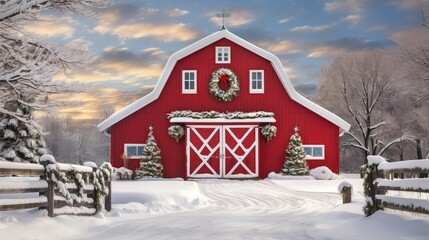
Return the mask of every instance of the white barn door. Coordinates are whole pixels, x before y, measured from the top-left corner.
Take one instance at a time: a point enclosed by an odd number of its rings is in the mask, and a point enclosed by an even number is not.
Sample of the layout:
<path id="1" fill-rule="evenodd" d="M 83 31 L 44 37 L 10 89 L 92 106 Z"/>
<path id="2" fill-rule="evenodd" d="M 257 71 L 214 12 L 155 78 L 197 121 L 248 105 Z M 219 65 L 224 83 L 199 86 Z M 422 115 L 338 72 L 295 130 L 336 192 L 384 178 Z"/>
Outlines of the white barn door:
<path id="1" fill-rule="evenodd" d="M 223 126 L 201 125 L 187 126 L 187 144 L 186 148 L 187 162 L 187 176 L 199 178 L 245 178 L 258 177 L 258 125 L 227 125 Z"/>

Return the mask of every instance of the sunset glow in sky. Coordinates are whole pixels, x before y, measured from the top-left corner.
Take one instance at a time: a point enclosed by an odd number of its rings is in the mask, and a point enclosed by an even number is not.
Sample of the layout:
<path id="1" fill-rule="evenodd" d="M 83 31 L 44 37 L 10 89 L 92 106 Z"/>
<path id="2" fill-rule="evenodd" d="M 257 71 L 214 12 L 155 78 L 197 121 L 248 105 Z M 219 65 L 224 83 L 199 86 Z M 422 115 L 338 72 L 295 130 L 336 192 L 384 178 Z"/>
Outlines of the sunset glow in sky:
<path id="1" fill-rule="evenodd" d="M 91 19 L 74 15 L 56 15 L 56 13 L 44 13 L 48 21 L 35 23 L 29 26 L 27 30 L 46 37 L 52 42 L 60 44 L 76 44 L 93 52 L 96 60 L 86 68 L 75 73 L 72 80 L 88 83 L 88 92 L 67 96 L 68 100 L 82 102 L 77 106 L 64 107 L 58 110 L 61 115 L 79 119 L 91 119 L 96 117 L 98 107 L 102 104 L 111 104 L 118 110 L 151 91 L 158 79 L 169 56 L 184 47 L 218 30 L 222 20 L 215 17 L 223 8 L 232 16 L 226 20 L 225 24 L 229 31 L 273 53 L 279 57 L 295 88 L 304 95 L 311 95 L 315 93 L 321 68 L 330 62 L 336 54 L 374 48 L 388 47 L 395 44 L 390 40 L 393 35 L 404 33 L 408 30 L 419 26 L 418 21 L 419 15 L 415 0 L 287 0 L 277 1 L 257 0 L 229 1 L 225 0 L 209 1 L 168 1 L 164 0 L 128 1 L 124 0 L 102 11 L 99 19 Z"/>

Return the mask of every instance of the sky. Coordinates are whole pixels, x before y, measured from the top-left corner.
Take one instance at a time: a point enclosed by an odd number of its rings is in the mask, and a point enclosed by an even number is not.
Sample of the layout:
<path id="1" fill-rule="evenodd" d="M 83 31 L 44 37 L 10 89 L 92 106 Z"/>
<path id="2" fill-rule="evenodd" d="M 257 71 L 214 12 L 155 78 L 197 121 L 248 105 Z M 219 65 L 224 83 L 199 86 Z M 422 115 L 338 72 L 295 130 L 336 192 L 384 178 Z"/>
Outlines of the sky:
<path id="1" fill-rule="evenodd" d="M 218 30 L 222 19 L 215 16 L 224 9 L 231 16 L 225 19 L 225 24 L 229 31 L 248 41 L 273 53 L 281 60 L 285 70 L 297 91 L 306 96 L 315 95 L 321 70 L 338 54 L 358 51 L 363 49 L 384 48 L 395 45 L 390 36 L 418 27 L 419 15 L 415 0 L 248 0 L 235 0 L 198 1 L 182 0 L 172 1 L 160 0 L 136 1 L 125 0 L 117 1 L 110 7 L 101 10 L 98 19 L 74 15 L 60 15 L 56 13 L 43 13 L 46 21 L 29 24 L 27 30 L 46 38 L 50 41 L 60 45 L 75 44 L 93 53 L 94 61 L 85 68 L 77 70 L 70 81 L 79 81 L 85 83 L 87 92 L 61 97 L 71 101 L 80 101 L 77 105 L 58 108 L 58 115 L 78 119 L 92 119 L 97 118 L 99 110 L 103 105 L 114 106 L 116 112 L 151 91 L 155 85 L 168 59 L 173 53 Z"/>

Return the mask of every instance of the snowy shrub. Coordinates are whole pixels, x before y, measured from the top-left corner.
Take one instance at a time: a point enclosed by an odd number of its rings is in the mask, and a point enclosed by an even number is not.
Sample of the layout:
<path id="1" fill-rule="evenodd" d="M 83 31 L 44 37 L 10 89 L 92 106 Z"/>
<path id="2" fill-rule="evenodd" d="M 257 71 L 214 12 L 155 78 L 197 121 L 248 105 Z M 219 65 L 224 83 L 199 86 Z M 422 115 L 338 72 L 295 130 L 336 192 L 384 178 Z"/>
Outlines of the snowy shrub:
<path id="1" fill-rule="evenodd" d="M 334 174 L 329 168 L 325 166 L 321 166 L 310 170 L 310 176 L 314 177 L 317 180 L 333 180 L 339 177 L 337 176 L 339 175 Z"/>

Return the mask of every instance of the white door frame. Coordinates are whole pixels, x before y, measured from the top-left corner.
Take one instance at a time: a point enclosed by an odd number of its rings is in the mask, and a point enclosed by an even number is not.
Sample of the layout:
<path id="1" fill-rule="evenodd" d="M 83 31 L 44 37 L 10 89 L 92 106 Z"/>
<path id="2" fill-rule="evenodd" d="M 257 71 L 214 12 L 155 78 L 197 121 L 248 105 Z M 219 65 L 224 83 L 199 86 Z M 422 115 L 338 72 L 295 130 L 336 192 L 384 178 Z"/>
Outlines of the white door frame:
<path id="1" fill-rule="evenodd" d="M 187 177 L 222 178 L 220 177 L 231 178 L 240 178 L 259 177 L 259 136 L 258 125 L 187 125 L 187 132 L 186 151 L 187 159 Z M 244 158 L 255 148 L 255 172 L 252 172 L 243 162 Z M 201 160 L 201 162 L 197 168 L 196 167 L 192 173 L 190 171 L 190 154 L 191 148 L 198 155 Z M 225 153 L 227 149 L 238 162 L 226 173 L 225 158 Z M 219 152 L 219 175 L 207 162 L 213 155 L 215 152 Z M 255 142 L 248 148 L 246 148 L 241 144 L 252 131 L 255 135 Z M 202 146 L 198 149 L 190 142 L 190 135 L 191 131 L 203 142 Z M 213 128 L 213 131 L 207 139 L 204 139 L 197 131 L 198 128 Z M 233 128 L 248 128 L 249 130 L 239 139 L 230 129 Z M 232 175 L 232 172 L 240 165 L 244 167 L 249 174 Z M 236 142 L 235 146 L 229 146 L 225 141 L 226 132 L 228 132 L 231 137 L 233 137 Z M 219 143 L 212 148 L 208 144 L 216 134 L 219 130 Z M 203 166 L 207 166 L 213 174 L 196 174 Z M 234 153 L 240 146 L 245 153 L 242 155 L 236 155 Z M 206 146 L 210 152 L 208 155 L 202 155 L 201 152 Z"/>

